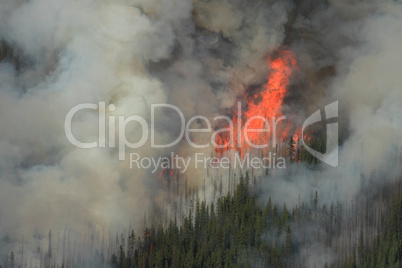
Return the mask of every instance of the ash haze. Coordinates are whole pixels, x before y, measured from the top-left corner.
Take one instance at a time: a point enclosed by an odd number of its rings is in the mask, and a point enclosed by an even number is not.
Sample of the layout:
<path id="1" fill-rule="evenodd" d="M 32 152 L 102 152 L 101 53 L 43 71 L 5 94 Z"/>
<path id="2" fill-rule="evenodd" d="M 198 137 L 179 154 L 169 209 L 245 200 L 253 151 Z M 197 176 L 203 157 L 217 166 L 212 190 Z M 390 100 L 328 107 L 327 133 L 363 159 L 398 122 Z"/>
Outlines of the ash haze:
<path id="1" fill-rule="evenodd" d="M 308 168 L 302 164 L 293 164 L 295 171 L 291 175 L 277 172 L 268 186 L 260 188 L 279 203 L 287 202 L 297 203 L 299 198 L 309 198 L 312 191 L 319 190 L 327 202 L 350 198 L 358 193 L 362 176 L 367 177 L 376 172 L 381 173 L 379 180 L 392 180 L 402 173 L 396 159 L 402 149 L 402 34 L 402 5 L 400 1 L 374 0 L 363 1 L 335 0 L 322 1 L 314 0 L 295 1 L 197 0 L 3 0 L 0 5 L 0 256 L 25 248 L 24 260 L 40 266 L 35 250 L 39 247 L 46 249 L 48 232 L 52 230 L 54 247 L 68 234 L 74 242 L 73 251 L 90 260 L 94 247 L 107 253 L 109 236 L 132 229 L 141 233 L 143 226 L 166 221 L 177 216 L 168 200 L 186 204 L 182 194 L 166 191 L 155 174 L 145 169 L 130 170 L 129 154 L 134 153 L 152 159 L 167 157 L 173 152 L 185 158 L 200 152 L 211 156 L 213 149 L 197 150 L 185 143 L 161 150 L 152 149 L 149 143 L 136 150 L 127 150 L 126 161 L 119 161 L 118 151 L 111 147 L 87 149 L 76 148 L 66 138 L 63 126 L 67 112 L 77 104 L 105 102 L 117 106 L 114 111 L 106 111 L 107 116 L 125 116 L 138 115 L 150 122 L 150 104 L 171 104 L 180 108 L 187 119 L 200 115 L 210 119 L 220 115 L 229 116 L 238 99 L 249 89 L 264 85 L 268 76 L 267 55 L 275 54 L 281 48 L 292 49 L 298 61 L 298 69 L 281 110 L 299 126 L 312 113 L 335 100 L 340 102 L 340 134 L 343 138 L 337 168 L 324 168 L 317 173 L 306 175 Z M 205 169 L 190 168 L 186 169 L 186 185 L 197 192 L 204 188 L 204 198 L 209 202 L 216 199 L 213 190 L 214 175 Z M 88 142 L 98 139 L 98 112 L 77 113 L 72 127 L 76 138 Z M 172 114 L 160 112 L 157 116 L 155 141 L 167 144 L 178 136 L 179 122 Z M 308 253 L 307 267 L 332 259 L 334 252 Z M 125 130 L 131 141 L 138 140 L 140 133 L 132 124 Z M 189 210 L 183 205 L 179 209 L 183 215 Z M 56 262 L 62 263 L 60 250 Z"/>

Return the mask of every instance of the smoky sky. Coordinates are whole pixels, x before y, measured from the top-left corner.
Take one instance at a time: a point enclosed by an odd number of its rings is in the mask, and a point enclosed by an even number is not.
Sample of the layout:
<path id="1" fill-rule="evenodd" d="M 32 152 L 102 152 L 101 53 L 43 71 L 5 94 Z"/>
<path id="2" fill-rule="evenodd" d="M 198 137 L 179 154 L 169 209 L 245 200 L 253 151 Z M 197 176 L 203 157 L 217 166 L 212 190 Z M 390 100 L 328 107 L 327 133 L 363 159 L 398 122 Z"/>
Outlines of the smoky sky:
<path id="1" fill-rule="evenodd" d="M 395 165 L 393 149 L 400 151 L 402 146 L 402 78 L 400 74 L 402 63 L 400 48 L 402 44 L 402 7 L 398 1 L 242 1 L 132 0 L 120 1 L 92 0 L 52 1 L 48 0 L 18 1 L 4 0 L 0 7 L 0 31 L 2 60 L 0 66 L 0 236 L 10 236 L 15 243 L 24 235 L 29 242 L 36 231 L 45 236 L 49 229 L 58 230 L 70 229 L 78 233 L 86 232 L 90 221 L 101 230 L 118 229 L 142 225 L 146 214 L 163 204 L 166 194 L 153 175 L 143 170 L 130 170 L 127 161 L 119 161 L 116 148 L 78 149 L 65 138 L 63 123 L 68 111 L 77 104 L 105 102 L 117 106 L 114 112 L 107 111 L 108 116 L 139 115 L 150 121 L 150 104 L 168 103 L 179 107 L 187 119 L 200 114 L 210 119 L 218 115 L 230 115 L 236 101 L 251 88 L 258 88 L 266 83 L 269 72 L 266 58 L 281 49 L 290 49 L 295 53 L 299 67 L 292 80 L 283 108 L 284 113 L 300 124 L 312 113 L 334 101 L 339 101 L 341 131 L 348 134 L 340 150 L 340 166 L 336 169 L 324 169 L 318 176 L 324 178 L 316 187 L 328 192 L 329 200 L 356 193 L 361 174 L 369 174 L 374 170 L 385 169 L 391 177 L 400 172 Z M 296 177 L 286 180 L 277 180 L 268 190 L 274 197 L 309 195 L 311 183 L 308 178 Z M 98 133 L 98 112 L 77 113 L 73 126 L 76 135 L 86 141 L 96 140 Z M 177 121 L 167 114 L 158 117 L 157 142 L 165 142 L 175 138 Z M 186 144 L 181 143 L 170 150 L 153 150 L 148 144 L 134 151 L 145 157 L 167 155 L 172 151 L 184 155 L 190 155 L 197 151 Z M 202 170 L 190 170 L 187 175 L 188 183 L 196 187 L 214 180 Z M 140 134 L 136 127 L 127 127 L 127 132 L 134 141 Z M 335 178 L 339 186 L 337 192 L 332 191 Z"/>

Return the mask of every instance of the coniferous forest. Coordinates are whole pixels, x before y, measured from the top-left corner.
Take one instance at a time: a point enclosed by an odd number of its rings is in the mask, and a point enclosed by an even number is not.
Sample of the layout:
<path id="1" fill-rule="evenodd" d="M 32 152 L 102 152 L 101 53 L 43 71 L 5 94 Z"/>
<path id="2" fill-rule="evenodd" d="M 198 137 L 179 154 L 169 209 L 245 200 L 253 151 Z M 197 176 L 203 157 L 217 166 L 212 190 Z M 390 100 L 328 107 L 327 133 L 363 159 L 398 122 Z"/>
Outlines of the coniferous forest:
<path id="1" fill-rule="evenodd" d="M 180 267 L 365 268 L 402 268 L 402 0 L 49 0 L 0 0 L 0 268 L 143 268 Z"/>
<path id="2" fill-rule="evenodd" d="M 353 200 L 350 207 L 346 207 L 340 203 L 334 204 L 321 204 L 319 195 L 316 191 L 310 201 L 288 208 L 286 204 L 276 204 L 270 197 L 268 202 L 261 207 L 258 203 L 258 190 L 251 186 L 248 172 L 240 181 L 233 195 L 229 194 L 218 199 L 216 204 L 197 203 L 195 211 L 185 218 L 182 227 L 172 220 L 167 227 L 152 226 L 145 229 L 142 235 L 133 232 L 119 245 L 117 252 L 112 255 L 110 264 L 114 267 L 310 267 L 300 256 L 300 251 L 310 249 L 325 254 L 315 247 L 331 247 L 336 253 L 335 264 L 330 265 L 326 262 L 325 267 L 401 267 L 402 255 L 402 181 L 383 185 L 374 200 Z M 354 224 L 360 224 L 359 233 L 353 233 Z M 314 230 L 307 230 L 305 226 L 310 226 Z"/>
<path id="3" fill-rule="evenodd" d="M 312 196 L 310 202 L 302 202 L 293 207 L 277 203 L 269 198 L 267 203 L 261 205 L 258 200 L 258 190 L 250 182 L 248 172 L 240 180 L 233 194 L 220 197 L 215 204 L 197 203 L 195 210 L 185 217 L 182 226 L 173 220 L 166 226 L 150 226 L 144 229 L 143 233 L 136 233 L 132 230 L 127 237 L 116 235 L 114 247 L 115 251 L 109 258 L 96 249 L 95 257 L 88 262 L 79 259 L 67 261 L 61 267 L 117 267 L 121 268 L 142 267 L 310 267 L 311 263 L 306 263 L 300 251 L 311 250 L 311 254 L 324 254 L 333 264 L 324 263 L 324 267 L 401 267 L 402 255 L 402 181 L 382 185 L 373 200 L 353 200 L 349 207 L 341 203 L 331 204 L 321 204 L 319 195 L 316 191 Z M 43 259 L 43 267 L 60 267 L 52 263 L 51 231 L 49 237 L 49 247 Z M 15 267 L 15 255 L 12 251 L 0 267 Z M 333 248 L 335 257 L 330 258 L 317 247 Z M 353 227 L 357 222 L 360 226 L 357 234 Z"/>

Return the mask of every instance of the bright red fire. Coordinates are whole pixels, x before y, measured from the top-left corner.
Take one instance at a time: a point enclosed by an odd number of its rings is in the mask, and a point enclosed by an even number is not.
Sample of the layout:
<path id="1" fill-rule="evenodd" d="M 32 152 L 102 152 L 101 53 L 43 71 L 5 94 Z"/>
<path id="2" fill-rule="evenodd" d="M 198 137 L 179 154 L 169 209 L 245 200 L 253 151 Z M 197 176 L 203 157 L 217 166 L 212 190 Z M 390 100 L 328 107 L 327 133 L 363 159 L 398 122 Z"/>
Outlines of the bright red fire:
<path id="1" fill-rule="evenodd" d="M 171 168 L 173 169 L 164 168 L 166 169 L 161 170 L 159 174 L 159 176 L 160 178 L 165 177 L 173 177 L 176 173 L 175 169 Z"/>
<path id="2" fill-rule="evenodd" d="M 250 129 L 262 129 L 266 128 L 264 118 L 268 121 L 270 125 L 274 124 L 273 120 L 276 120 L 282 116 L 282 109 L 283 101 L 287 91 L 293 71 L 297 68 L 297 61 L 293 52 L 289 50 L 283 50 L 278 52 L 276 59 L 268 58 L 267 63 L 270 67 L 268 80 L 263 89 L 256 93 L 245 98 L 247 105 L 241 116 L 237 115 L 237 106 L 234 110 L 233 115 L 234 128 L 233 135 L 233 141 L 231 144 L 229 135 L 226 135 L 229 131 L 222 132 L 221 135 L 216 135 L 216 143 L 224 148 L 216 148 L 216 151 L 221 155 L 233 147 L 238 150 L 241 149 L 242 154 L 249 149 L 250 145 L 245 142 L 244 132 L 244 128 Z M 272 132 L 248 132 L 247 136 L 251 143 L 257 145 L 269 144 Z M 278 138 L 286 139 L 289 131 L 288 128 L 283 129 Z M 241 130 L 241 135 L 238 134 Z"/>

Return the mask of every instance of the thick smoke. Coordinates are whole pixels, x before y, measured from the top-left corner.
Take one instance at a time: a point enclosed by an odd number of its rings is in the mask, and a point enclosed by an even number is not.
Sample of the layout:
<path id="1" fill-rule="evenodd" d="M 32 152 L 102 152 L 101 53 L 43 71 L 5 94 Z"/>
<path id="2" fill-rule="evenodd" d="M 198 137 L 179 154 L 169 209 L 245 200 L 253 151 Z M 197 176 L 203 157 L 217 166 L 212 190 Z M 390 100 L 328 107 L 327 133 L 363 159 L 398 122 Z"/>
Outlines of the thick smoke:
<path id="1" fill-rule="evenodd" d="M 47 246 L 41 239 L 51 229 L 60 234 L 66 229 L 81 234 L 88 232 L 88 225 L 104 234 L 110 229 L 119 230 L 132 226 L 142 228 L 144 216 L 164 201 L 164 192 L 159 188 L 154 175 L 144 170 L 131 170 L 127 161 L 118 161 L 118 151 L 112 148 L 79 149 L 70 144 L 64 134 L 64 122 L 67 112 L 77 104 L 105 102 L 117 106 L 114 112 L 107 111 L 107 116 L 138 115 L 150 120 L 150 103 L 170 103 L 179 107 L 187 118 L 200 114 L 209 118 L 233 106 L 236 96 L 242 94 L 247 84 L 262 84 L 266 75 L 266 53 L 280 45 L 283 40 L 288 4 L 274 3 L 263 5 L 261 1 L 250 5 L 243 1 L 232 3 L 227 2 L 153 1 L 37 1 L 7 1 L 1 5 L 0 33 L 4 58 L 0 66 L 1 85 L 0 148 L 1 201 L 0 234 L 12 243 L 19 243 L 21 236 L 28 245 L 35 236 L 34 246 Z M 98 140 L 98 112 L 77 113 L 73 125 L 73 134 L 84 142 Z M 158 120 L 161 124 L 156 137 L 157 142 L 165 142 L 176 135 L 175 123 L 168 116 Z M 151 150 L 148 145 L 136 151 L 143 156 L 159 156 L 170 152 Z M 133 141 L 140 136 L 138 129 L 130 125 L 126 133 Z M 204 178 L 194 176 L 188 182 L 196 187 L 202 183 Z M 184 155 L 189 148 L 182 144 L 177 150 Z"/>
<path id="2" fill-rule="evenodd" d="M 309 2 L 299 5 L 300 14 L 294 15 L 291 29 L 287 35 L 287 43 L 299 58 L 301 86 L 294 86 L 288 104 L 291 110 L 301 104 L 304 108 L 304 115 L 308 115 L 334 101 L 339 101 L 339 121 L 341 144 L 339 154 L 339 164 L 337 168 L 325 167 L 321 171 L 312 172 L 299 166 L 291 168 L 286 172 L 273 175 L 269 182 L 264 183 L 267 195 L 272 196 L 275 201 L 297 204 L 302 200 L 307 200 L 317 190 L 323 204 L 330 202 L 343 202 L 347 209 L 362 185 L 371 185 L 373 192 L 363 198 L 371 199 L 382 183 L 400 178 L 400 162 L 402 143 L 400 138 L 402 134 L 402 91 L 401 87 L 402 83 L 399 71 L 402 65 L 402 58 L 399 52 L 402 41 L 399 29 L 402 25 L 402 6 L 392 1 L 367 1 L 363 2 L 351 1 L 333 1 L 329 3 L 308 8 Z M 320 267 L 330 263 L 335 253 L 329 248 L 317 249 L 317 245 L 313 245 L 309 248 L 304 248 L 299 252 L 306 257 L 307 267 L 316 265 Z M 294 235 L 302 237 L 306 233 L 315 234 L 307 227 Z M 357 236 L 360 225 L 356 225 L 352 232 Z M 364 226 L 372 229 L 374 234 L 375 226 Z"/>
<path id="3" fill-rule="evenodd" d="M 113 149 L 78 149 L 68 142 L 64 133 L 64 120 L 69 109 L 78 104 L 87 102 L 96 104 L 101 101 L 114 104 L 117 108 L 113 115 L 139 115 L 149 119 L 149 103 L 166 103 L 167 93 L 161 82 L 149 75 L 145 64 L 168 58 L 175 43 L 174 29 L 191 15 L 191 5 L 188 1 L 131 3 L 104 1 L 46 1 L 10 2 L 1 5 L 1 34 L 5 44 L 17 48 L 12 52 L 28 62 L 17 69 L 11 61 L 6 60 L 1 63 L 1 112 L 0 121 L 3 126 L 0 131 L 1 213 L 1 236 L 10 236 L 13 240 L 25 234 L 25 241 L 30 241 L 34 231 L 44 236 L 51 228 L 58 232 L 68 228 L 82 234 L 87 231 L 89 221 L 106 232 L 111 228 L 119 229 L 142 222 L 145 212 L 151 209 L 154 197 L 158 195 L 157 189 L 153 189 L 151 179 L 143 172 L 129 170 L 129 166 L 118 161 L 118 154 Z M 74 135 L 85 141 L 97 140 L 98 112 L 79 113 L 73 125 Z M 136 129 L 128 129 L 135 139 Z M 153 154 L 148 149 L 142 149 L 144 154 Z"/>
<path id="4" fill-rule="evenodd" d="M 340 152 L 340 166 L 336 169 L 326 169 L 313 176 L 295 171 L 298 176 L 286 174 L 269 182 L 267 192 L 279 201 L 285 196 L 296 202 L 299 196 L 309 197 L 313 187 L 325 193 L 329 201 L 351 196 L 357 192 L 362 175 L 368 177 L 374 171 L 385 168 L 387 176 L 398 174 L 396 158 L 402 145 L 402 98 L 400 69 L 402 61 L 399 50 L 401 46 L 402 9 L 395 1 L 306 1 L 295 3 L 288 1 L 204 1 L 197 0 L 77 1 L 16 1 L 3 1 L 0 8 L 0 36 L 3 40 L 1 49 L 14 48 L 0 63 L 0 208 L 0 237 L 10 236 L 11 243 L 25 236 L 25 241 L 31 242 L 33 233 L 46 235 L 49 229 L 61 232 L 66 228 L 81 234 L 88 231 L 88 223 L 105 233 L 130 227 L 142 228 L 144 216 L 160 209 L 168 197 L 150 171 L 130 169 L 128 161 L 118 161 L 118 151 L 112 148 L 78 149 L 68 142 L 64 133 L 64 122 L 67 112 L 76 104 L 105 102 L 117 106 L 115 111 L 106 110 L 107 116 L 140 115 L 150 121 L 150 104 L 169 103 L 181 108 L 187 120 L 194 115 L 203 115 L 210 119 L 217 115 L 229 115 L 238 98 L 249 88 L 264 85 L 268 72 L 266 57 L 282 47 L 290 48 L 297 56 L 300 70 L 290 90 L 284 111 L 299 124 L 311 113 L 335 100 L 339 101 L 341 111 L 339 121 L 344 142 Z M 98 137 L 98 112 L 78 113 L 73 124 L 74 134 L 83 141 L 95 141 Z M 166 114 L 158 117 L 157 142 L 170 142 L 178 133 L 177 120 Z M 134 151 L 144 156 L 164 156 L 173 151 L 184 156 L 192 155 L 197 151 L 184 142 L 169 150 L 152 150 L 148 144 Z M 188 170 L 186 183 L 196 188 L 207 182 L 206 189 L 213 189 L 205 170 Z M 127 135 L 133 141 L 139 138 L 138 126 L 127 127 Z M 214 149 L 208 148 L 202 151 L 210 154 Z"/>
<path id="5" fill-rule="evenodd" d="M 339 101 L 339 117 L 340 139 L 343 143 L 340 147 L 339 164 L 337 168 L 326 168 L 321 172 L 316 172 L 317 177 L 324 178 L 315 183 L 321 184 L 323 192 L 328 195 L 337 187 L 339 192 L 330 197 L 328 201 L 335 200 L 347 196 L 351 197 L 358 189 L 361 177 L 370 177 L 373 172 L 384 172 L 389 175 L 382 179 L 393 178 L 399 174 L 398 157 L 402 145 L 399 137 L 402 133 L 401 110 L 401 79 L 398 73 L 402 58 L 397 54 L 402 41 L 398 31 L 402 21 L 401 5 L 393 2 L 361 2 L 350 3 L 337 1 L 316 8 L 294 16 L 292 28 L 288 33 L 288 45 L 298 55 L 300 72 L 300 85 L 294 86 L 291 90 L 287 109 L 291 110 L 302 105 L 304 118 L 333 101 Z M 289 182 L 279 180 L 285 187 L 275 187 L 275 195 L 283 196 L 284 191 L 307 188 L 305 182 L 315 174 L 307 171 L 305 179 L 299 174 Z M 307 197 L 311 192 L 303 192 Z M 302 4 L 299 9 L 305 11 Z"/>

